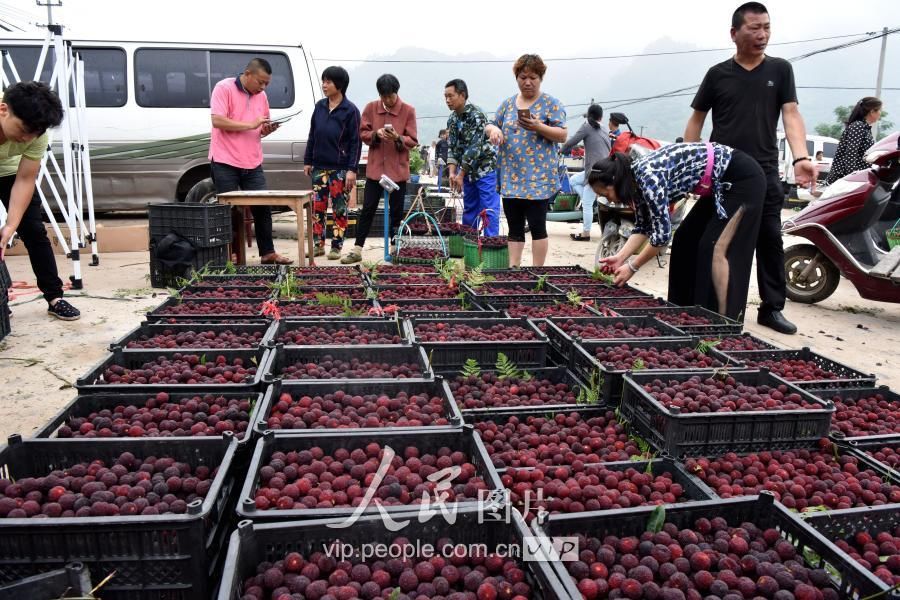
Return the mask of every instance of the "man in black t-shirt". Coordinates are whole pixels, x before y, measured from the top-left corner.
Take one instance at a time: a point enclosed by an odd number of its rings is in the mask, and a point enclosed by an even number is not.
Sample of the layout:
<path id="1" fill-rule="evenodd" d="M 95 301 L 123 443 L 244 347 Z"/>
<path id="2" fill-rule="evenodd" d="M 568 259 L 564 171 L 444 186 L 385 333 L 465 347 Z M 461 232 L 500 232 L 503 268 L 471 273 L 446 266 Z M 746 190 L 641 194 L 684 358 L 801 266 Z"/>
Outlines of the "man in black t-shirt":
<path id="1" fill-rule="evenodd" d="M 686 142 L 699 141 L 706 115 L 711 109 L 713 126 L 710 140 L 739 149 L 753 156 L 760 164 L 767 176 L 767 191 L 756 249 L 758 286 L 762 301 L 758 315 L 758 322 L 781 333 L 792 334 L 798 329 L 782 315 L 786 294 L 783 244 L 781 234 L 781 212 L 784 194 L 778 171 L 778 149 L 776 132 L 779 116 L 783 119 L 786 137 L 795 158 L 794 167 L 798 185 L 806 185 L 816 179 L 816 165 L 807 154 L 805 125 L 799 112 L 792 67 L 786 60 L 767 56 L 765 52 L 770 36 L 770 22 L 766 7 L 758 2 L 747 2 L 733 13 L 731 35 L 737 49 L 734 57 L 709 69 L 691 105 L 694 110 L 687 124 L 684 136 Z"/>
<path id="2" fill-rule="evenodd" d="M 439 133 L 439 138 L 436 143 L 436 161 L 442 159 L 446 168 L 448 161 L 449 144 L 448 139 L 449 135 L 447 129 L 442 129 Z"/>

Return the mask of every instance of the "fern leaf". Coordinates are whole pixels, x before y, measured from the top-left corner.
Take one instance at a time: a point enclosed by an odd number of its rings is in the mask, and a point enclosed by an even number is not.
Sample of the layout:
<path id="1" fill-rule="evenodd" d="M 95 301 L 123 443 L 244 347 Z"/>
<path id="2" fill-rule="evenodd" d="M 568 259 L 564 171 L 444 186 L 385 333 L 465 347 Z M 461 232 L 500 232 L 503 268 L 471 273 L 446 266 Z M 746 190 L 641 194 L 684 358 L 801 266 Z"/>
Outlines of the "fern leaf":
<path id="1" fill-rule="evenodd" d="M 461 371 L 462 376 L 467 378 L 470 377 L 479 377 L 481 373 L 480 367 L 477 361 L 472 358 L 468 358 L 465 362 Z"/>

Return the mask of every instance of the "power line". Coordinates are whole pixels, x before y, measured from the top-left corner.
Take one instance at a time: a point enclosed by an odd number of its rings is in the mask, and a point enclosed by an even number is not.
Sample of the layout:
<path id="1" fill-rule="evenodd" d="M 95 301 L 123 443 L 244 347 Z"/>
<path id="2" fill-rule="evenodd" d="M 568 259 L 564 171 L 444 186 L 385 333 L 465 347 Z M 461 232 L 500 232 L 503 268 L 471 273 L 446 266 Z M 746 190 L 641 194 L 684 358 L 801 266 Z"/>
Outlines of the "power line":
<path id="1" fill-rule="evenodd" d="M 372 59 L 346 58 L 319 58 L 318 60 L 334 62 L 384 63 L 397 64 L 489 64 L 501 63 L 508 64 L 516 59 Z M 628 54 L 593 56 L 544 58 L 543 62 L 565 62 L 620 59 L 705 53 L 733 50 L 733 46 L 727 47 L 672 51 L 649 52 Z M 797 44 L 854 37 L 861 35 L 874 35 L 874 31 L 806 39 L 768 44 L 772 46 Z"/>

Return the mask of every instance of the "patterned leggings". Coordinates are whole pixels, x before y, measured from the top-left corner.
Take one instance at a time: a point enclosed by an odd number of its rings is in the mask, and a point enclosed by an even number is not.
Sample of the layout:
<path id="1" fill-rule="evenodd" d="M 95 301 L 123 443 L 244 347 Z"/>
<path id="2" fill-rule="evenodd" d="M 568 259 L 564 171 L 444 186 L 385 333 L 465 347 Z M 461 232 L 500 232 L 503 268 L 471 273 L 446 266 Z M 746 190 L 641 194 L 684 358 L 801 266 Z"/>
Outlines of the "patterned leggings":
<path id="1" fill-rule="evenodd" d="M 334 220 L 332 232 L 332 248 L 338 250 L 342 249 L 347 221 L 348 192 L 345 187 L 346 170 L 340 170 L 318 169 L 314 168 L 311 172 L 312 188 L 315 196 L 314 205 L 314 221 L 313 230 L 315 243 L 318 247 L 325 248 L 326 214 L 329 201 L 331 201 Z"/>

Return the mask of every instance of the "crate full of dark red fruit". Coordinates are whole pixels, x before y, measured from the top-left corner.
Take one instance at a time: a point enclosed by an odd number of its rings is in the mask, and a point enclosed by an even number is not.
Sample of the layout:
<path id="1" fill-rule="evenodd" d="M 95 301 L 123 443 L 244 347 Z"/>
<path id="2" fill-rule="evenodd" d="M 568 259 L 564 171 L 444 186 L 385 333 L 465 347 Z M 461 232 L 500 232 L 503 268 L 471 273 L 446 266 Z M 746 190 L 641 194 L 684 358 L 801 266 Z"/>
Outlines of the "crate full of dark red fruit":
<path id="1" fill-rule="evenodd" d="M 831 428 L 832 432 L 846 438 L 900 434 L 900 395 L 885 386 L 874 387 L 850 388 L 836 389 L 806 388 L 810 393 L 827 400 L 831 400 L 835 406 L 835 413 L 832 419 Z"/>
<path id="2" fill-rule="evenodd" d="M 345 319 L 383 319 L 384 315 L 378 308 L 377 304 L 372 299 L 360 300 L 351 300 L 343 298 L 335 300 L 322 299 L 290 301 L 279 300 L 276 304 L 278 318 L 287 321 L 314 320 L 328 319 L 332 321 L 337 321 Z"/>
<path id="3" fill-rule="evenodd" d="M 503 307 L 513 302 L 530 301 L 565 301 L 566 297 L 564 293 L 544 278 L 532 281 L 509 281 L 489 282 L 479 286 L 473 286 L 465 283 L 461 286 L 470 297 L 479 302 L 491 305 L 498 308 Z"/>
<path id="4" fill-rule="evenodd" d="M 111 344 L 111 348 L 119 347 L 125 350 L 200 350 L 217 351 L 251 349 L 256 349 L 269 340 L 271 324 L 266 321 L 254 324 L 208 323 L 200 325 L 196 324 L 157 324 L 144 322 Z"/>
<path id="5" fill-rule="evenodd" d="M 131 437 L 136 438 L 152 437 L 161 438 L 221 437 L 226 431 L 233 433 L 240 447 L 249 446 L 252 435 L 252 424 L 256 422 L 262 405 L 263 394 L 258 392 L 194 393 L 161 392 L 152 393 L 96 393 L 79 395 L 34 434 L 34 438 L 87 439 Z"/>
<path id="6" fill-rule="evenodd" d="M 461 291 L 457 285 L 451 285 L 447 282 L 429 284 L 405 283 L 394 283 L 392 278 L 389 283 L 384 283 L 380 278 L 370 289 L 374 290 L 380 303 L 386 305 L 395 300 L 404 299 L 420 299 L 457 298 Z"/>
<path id="7" fill-rule="evenodd" d="M 272 352 L 264 347 L 257 350 L 230 350 L 225 353 L 214 351 L 148 351 L 144 350 L 124 351 L 120 348 L 116 348 L 87 373 L 76 381 L 76 388 L 80 391 L 114 392 L 175 391 L 180 389 L 232 391 L 251 390 L 256 388 L 267 369 Z"/>
<path id="8" fill-rule="evenodd" d="M 814 513 L 806 516 L 806 522 L 829 539 L 834 541 L 835 545 L 855 560 L 865 569 L 872 572 L 883 584 L 883 597 L 891 598 L 890 591 L 900 585 L 900 512 L 895 505 L 885 505 L 876 507 L 838 510 Z"/>
<path id="9" fill-rule="evenodd" d="M 420 523 L 416 513 L 408 513 L 392 523 L 378 516 L 359 517 L 349 529 L 334 528 L 341 521 L 319 521 L 266 524 L 242 521 L 231 537 L 218 600 L 265 600 L 293 595 L 305 598 L 387 598 L 472 599 L 553 600 L 568 598 L 549 563 L 530 542 L 531 534 L 519 515 L 512 510 L 507 518 L 494 519 L 471 509 L 458 509 L 452 522 L 439 513 Z M 372 557 L 380 547 L 399 556 Z M 336 557 L 334 548 L 350 551 Z"/>
<path id="10" fill-rule="evenodd" d="M 166 319 L 193 318 L 201 317 L 211 322 L 247 318 L 257 318 L 262 316 L 263 300 L 218 300 L 206 299 L 184 300 L 178 298 L 170 297 L 156 308 L 147 313 L 148 320 Z"/>
<path id="11" fill-rule="evenodd" d="M 591 272 L 579 265 L 551 265 L 538 267 L 536 266 L 528 267 L 525 269 L 535 275 L 536 278 L 544 275 L 548 275 L 552 278 L 570 275 L 578 276 L 585 275 L 590 275 Z"/>
<path id="12" fill-rule="evenodd" d="M 469 430 L 428 432 L 404 431 L 385 433 L 370 431 L 339 431 L 332 430 L 292 434 L 280 437 L 268 430 L 257 443 L 237 506 L 238 516 L 259 521 L 282 521 L 295 519 L 346 518 L 358 511 L 366 514 L 397 513 L 419 508 L 423 503 L 441 500 L 448 506 L 492 506 L 502 486 L 480 439 Z M 362 506 L 370 487 L 375 488 L 373 497 Z"/>
<path id="13" fill-rule="evenodd" d="M 494 365 L 500 353 L 504 354 L 514 363 L 522 368 L 538 368 L 546 366 L 547 337 L 528 319 L 427 319 L 411 318 L 406 321 L 412 332 L 412 339 L 423 346 L 434 370 L 442 370 L 458 368 L 471 358 L 482 365 Z"/>
<path id="14" fill-rule="evenodd" d="M 279 321 L 270 337 L 273 344 L 282 344 L 289 347 L 354 346 L 384 346 L 406 344 L 410 343 L 408 332 L 402 321 L 395 318 L 388 320 L 376 320 L 372 319 L 362 320 L 325 320 Z"/>
<path id="15" fill-rule="evenodd" d="M 599 401 L 583 383 L 564 367 L 552 367 L 523 370 L 503 358 L 489 370 L 482 371 L 474 361 L 468 361 L 463 370 L 449 370 L 440 372 L 447 380 L 457 404 L 465 415 L 515 410 L 526 410 L 539 408 L 545 411 L 569 410 L 577 406 L 597 405 Z"/>
<path id="16" fill-rule="evenodd" d="M 696 370 L 726 367 L 741 367 L 739 363 L 732 361 L 711 347 L 701 344 L 697 338 L 655 339 L 654 338 L 616 341 L 580 341 L 573 346 L 570 367 L 578 377 L 587 382 L 597 381 L 602 390 L 602 397 L 609 403 L 618 403 L 622 395 L 624 374 L 629 371 L 663 371 Z"/>
<path id="17" fill-rule="evenodd" d="M 275 285 L 282 275 L 278 274 L 262 275 L 207 275 L 192 281 L 191 285 L 195 287 L 216 288 L 269 287 Z"/>
<path id="18" fill-rule="evenodd" d="M 578 299 L 572 301 L 513 302 L 502 306 L 505 316 L 514 318 L 525 317 L 531 319 L 541 319 L 551 317 L 575 317 L 604 316 L 589 303 L 585 303 Z M 495 307 L 489 305 L 491 309 Z"/>
<path id="19" fill-rule="evenodd" d="M 871 574 L 866 572 L 824 536 L 796 517 L 767 494 L 742 499 L 716 500 L 658 507 L 651 506 L 589 513 L 552 515 L 532 525 L 536 535 L 544 537 L 577 537 L 580 553 L 577 560 L 551 563 L 571 598 L 601 599 L 617 592 L 619 598 L 681 600 L 692 598 L 761 598 L 809 600 L 861 599 L 880 592 L 884 586 Z"/>
<path id="20" fill-rule="evenodd" d="M 498 310 L 489 310 L 467 298 L 450 298 L 446 299 L 412 300 L 396 300 L 386 301 L 382 308 L 387 314 L 395 314 L 401 317 L 436 318 L 499 318 L 503 316 Z"/>
<path id="21" fill-rule="evenodd" d="M 677 328 L 690 335 L 698 335 L 702 336 L 711 335 L 739 334 L 744 326 L 736 321 L 702 307 L 696 306 L 685 307 L 635 308 L 630 309 L 624 308 L 615 308 L 616 312 L 625 315 L 649 315 Z"/>
<path id="22" fill-rule="evenodd" d="M 739 334 L 724 335 L 704 336 L 701 341 L 716 348 L 719 352 L 726 352 L 748 350 L 762 350 L 779 349 L 779 347 L 772 343 L 754 336 L 747 332 Z"/>
<path id="23" fill-rule="evenodd" d="M 418 345 L 398 345 L 373 348 L 357 347 L 286 347 L 278 344 L 273 350 L 274 355 L 269 363 L 269 369 L 263 378 L 263 383 L 269 383 L 277 377 L 286 380 L 323 381 L 348 380 L 391 381 L 402 379 L 433 379 L 434 375 L 423 348 Z"/>
<path id="24" fill-rule="evenodd" d="M 796 350 L 781 349 L 757 351 L 731 351 L 726 354 L 743 363 L 749 368 L 766 368 L 785 379 L 805 388 L 819 388 L 872 387 L 875 382 L 875 377 L 813 352 L 808 347 Z"/>
<path id="25" fill-rule="evenodd" d="M 123 600 L 141 597 L 207 598 L 211 592 L 210 577 L 227 534 L 225 507 L 235 484 L 232 468 L 237 445 L 228 433 L 224 438 L 181 440 L 140 439 L 71 441 L 54 439 L 24 440 L 15 435 L 0 454 L 0 584 L 78 561 L 87 565 L 96 583 L 116 571 L 103 589 L 103 599 Z"/>
<path id="26" fill-rule="evenodd" d="M 813 444 L 827 435 L 834 405 L 794 386 L 768 371 L 709 371 L 654 373 L 633 372 L 625 375 L 625 387 L 620 408 L 621 414 L 633 424 L 653 446 L 673 456 L 696 456 L 728 451 L 746 451 L 777 448 L 790 448 Z"/>
<path id="27" fill-rule="evenodd" d="M 247 286 L 233 287 L 217 286 L 219 287 L 190 285 L 178 290 L 176 297 L 187 300 L 190 299 L 208 299 L 219 300 L 234 299 L 265 300 L 275 296 L 275 291 L 272 287 L 266 286 Z"/>
<path id="28" fill-rule="evenodd" d="M 548 326 L 545 330 L 550 344 L 566 358 L 570 358 L 576 342 L 601 340 L 611 342 L 647 338 L 661 339 L 672 338 L 684 338 L 684 334 L 677 329 L 651 317 L 551 317 L 547 319 Z"/>
<path id="29" fill-rule="evenodd" d="M 258 435 L 270 429 L 279 435 L 319 429 L 368 429 L 383 432 L 413 430 L 432 431 L 461 429 L 462 417 L 444 380 L 440 378 L 432 381 L 363 382 L 345 382 L 277 381 L 267 388 L 263 408 L 255 425 Z"/>
<path id="30" fill-rule="evenodd" d="M 889 479 L 900 482 L 900 434 L 889 435 L 871 436 L 860 438 L 854 438 L 849 440 L 850 451 L 853 455 L 861 457 L 872 464 Z M 896 500 L 900 503 L 900 495 Z"/>
<path id="31" fill-rule="evenodd" d="M 564 293 L 574 292 L 583 298 L 599 299 L 628 298 L 652 298 L 652 295 L 629 286 L 623 286 L 621 287 L 597 282 L 585 284 L 577 284 L 565 278 L 553 280 L 553 285 Z"/>

